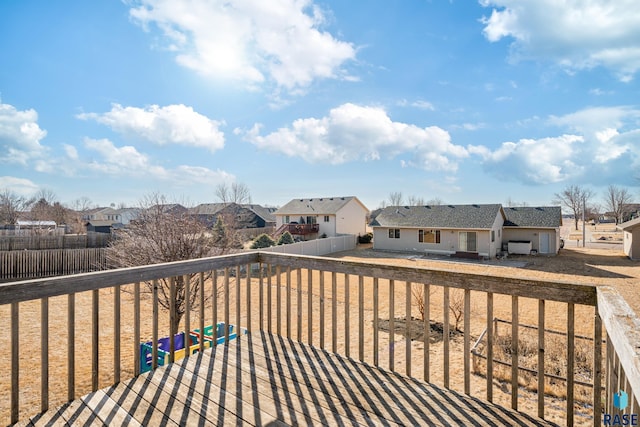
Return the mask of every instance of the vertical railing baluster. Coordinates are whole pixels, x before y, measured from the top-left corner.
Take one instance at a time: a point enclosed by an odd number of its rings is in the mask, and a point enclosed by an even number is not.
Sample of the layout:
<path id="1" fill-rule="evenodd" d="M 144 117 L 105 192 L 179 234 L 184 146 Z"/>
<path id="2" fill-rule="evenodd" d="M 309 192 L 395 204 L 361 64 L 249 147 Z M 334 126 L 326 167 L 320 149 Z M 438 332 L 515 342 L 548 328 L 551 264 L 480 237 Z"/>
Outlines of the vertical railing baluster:
<path id="1" fill-rule="evenodd" d="M 264 283 L 263 264 L 259 262 L 259 330 L 264 330 Z"/>
<path id="2" fill-rule="evenodd" d="M 154 279 L 153 281 L 152 298 L 152 369 L 155 370 L 158 366 L 158 342 L 159 316 L 158 287 L 159 285 L 158 280 Z"/>
<path id="3" fill-rule="evenodd" d="M 389 365 L 388 367 L 390 371 L 395 372 L 395 360 L 394 362 L 395 345 L 395 282 L 392 278 L 389 282 L 389 335 L 388 339 L 389 343 L 388 347 L 389 349 Z"/>
<path id="4" fill-rule="evenodd" d="M 545 346 L 545 300 L 540 299 L 538 302 L 538 373 L 537 384 L 538 392 L 537 401 L 538 417 L 544 420 L 544 409 L 545 387 L 545 362 L 544 358 Z"/>
<path id="5" fill-rule="evenodd" d="M 307 321 L 308 325 L 308 336 L 307 340 L 310 345 L 313 345 L 312 333 L 313 329 L 313 284 L 312 286 L 313 280 L 313 272 L 310 268 L 307 271 L 307 282 L 308 286 L 307 291 L 307 296 L 308 300 L 307 305 L 308 317 Z"/>
<path id="6" fill-rule="evenodd" d="M 346 357 L 350 357 L 350 297 L 349 278 L 349 274 L 345 273 L 344 276 L 345 301 L 344 304 L 345 309 L 344 310 L 345 328 L 344 332 L 345 336 L 345 353 Z M 374 319 L 374 328 L 376 327 Z M 373 333 L 375 334 L 375 328 Z"/>
<path id="7" fill-rule="evenodd" d="M 117 284 L 114 288 L 114 360 L 113 358 L 114 365 L 114 383 L 119 383 L 121 376 L 121 301 L 121 286 Z"/>
<path id="8" fill-rule="evenodd" d="M 177 305 L 177 297 L 176 290 L 175 277 L 169 277 L 169 291 L 170 295 L 169 316 L 170 331 L 169 338 L 169 363 L 173 363 L 175 360 L 175 335 L 177 332 L 177 328 L 175 328 L 176 323 L 177 311 L 176 307 Z"/>
<path id="9" fill-rule="evenodd" d="M 405 293 L 405 337 L 406 335 L 405 344 L 405 371 L 406 375 L 411 376 L 411 349 L 412 345 L 411 332 L 411 325 L 412 321 L 411 312 L 411 291 L 412 283 L 406 280 Z"/>
<path id="10" fill-rule="evenodd" d="M 447 286 L 443 286 L 443 359 L 443 383 L 445 388 L 449 388 L 450 378 L 450 318 L 449 313 L 451 305 L 450 304 L 450 288 Z"/>
<path id="11" fill-rule="evenodd" d="M 471 299 L 471 291 L 468 289 L 464 289 L 464 340 L 463 349 L 464 353 L 463 357 L 464 371 L 464 393 L 470 396 L 471 390 L 470 347 L 470 337 Z"/>
<path id="12" fill-rule="evenodd" d="M 297 298 L 297 311 L 296 309 L 297 315 L 297 341 L 300 342 L 302 341 L 302 271 L 299 267 L 296 271 Z"/>
<path id="13" fill-rule="evenodd" d="M 270 334 L 272 331 L 272 307 L 273 303 L 272 298 L 272 267 L 270 263 L 267 266 L 267 330 Z"/>
<path id="14" fill-rule="evenodd" d="M 487 343 L 486 382 L 486 387 L 487 401 L 492 402 L 493 400 L 493 343 L 494 339 L 493 326 L 493 292 L 487 292 L 487 307 L 486 330 Z"/>
<path id="15" fill-rule="evenodd" d="M 431 334 L 430 321 L 430 284 L 423 284 L 423 289 L 424 329 L 424 342 L 423 365 L 423 377 L 425 382 L 430 382 L 430 338 Z"/>
<path id="16" fill-rule="evenodd" d="M 511 405 L 512 409 L 517 410 L 518 406 L 518 392 L 519 354 L 519 337 L 518 333 L 519 329 L 519 313 L 518 296 L 512 295 L 512 320 L 511 327 L 512 325 L 511 354 L 512 359 L 511 364 Z"/>
<path id="17" fill-rule="evenodd" d="M 198 281 L 199 287 L 199 330 L 200 334 L 199 339 L 199 350 L 201 353 L 204 349 L 204 338 L 205 316 L 205 285 L 204 272 L 200 272 Z"/>
<path id="18" fill-rule="evenodd" d="M 574 377 L 575 355 L 575 305 L 572 303 L 568 303 L 567 320 L 567 381 L 567 399 L 566 403 L 567 405 L 566 409 L 567 415 L 567 425 L 572 426 L 574 422 Z"/>
<path id="19" fill-rule="evenodd" d="M 184 305 L 185 309 L 184 314 L 184 343 L 185 355 L 188 355 L 191 344 L 190 338 L 191 324 L 191 290 L 190 275 L 183 275 L 182 278 L 184 290 Z"/>
<path id="20" fill-rule="evenodd" d="M 92 391 L 97 391 L 99 384 L 99 290 L 94 290 L 92 293 Z"/>
<path id="21" fill-rule="evenodd" d="M 373 360 L 374 366 L 379 367 L 379 294 L 379 278 L 374 276 L 373 281 Z"/>
<path id="22" fill-rule="evenodd" d="M 281 294 L 281 266 L 277 264 L 276 269 L 276 327 L 276 333 L 281 336 L 281 309 L 282 305 Z"/>
<path id="23" fill-rule="evenodd" d="M 19 317 L 19 303 L 11 303 L 11 423 L 14 424 L 18 422 L 19 418 L 19 397 L 20 393 L 19 386 Z"/>
<path id="24" fill-rule="evenodd" d="M 230 271 L 228 267 L 224 267 L 224 330 L 225 342 L 229 342 L 230 328 L 230 324 L 229 326 L 230 318 Z"/>
<path id="25" fill-rule="evenodd" d="M 602 325 L 602 320 L 599 315 L 597 305 L 594 310 L 594 341 L 593 358 L 594 362 L 593 371 L 593 406 L 594 414 L 602 414 L 602 376 L 602 338 L 603 334 Z M 598 416 L 594 418 L 594 427 L 600 427 L 601 423 L 601 418 Z M 607 394 L 611 393 L 608 389 Z"/>
<path id="26" fill-rule="evenodd" d="M 319 307 L 319 332 L 320 336 L 319 343 L 321 349 L 324 349 L 325 327 L 325 304 L 324 275 L 324 271 L 320 269 L 319 273 L 320 277 L 319 284 L 319 298 L 320 302 Z"/>
<path id="27" fill-rule="evenodd" d="M 48 297 L 41 298 L 41 344 L 40 342 L 41 350 L 41 411 L 44 412 L 48 410 L 49 390 L 49 301 Z"/>
<path id="28" fill-rule="evenodd" d="M 359 315 L 358 319 L 359 323 L 359 339 L 358 346 L 359 360 L 364 362 L 364 277 L 360 274 L 358 280 L 359 281 L 358 288 L 358 311 Z"/>
<path id="29" fill-rule="evenodd" d="M 236 302 L 236 306 L 235 310 L 236 314 L 235 326 L 237 333 L 237 337 L 240 337 L 241 317 L 241 270 L 240 265 L 237 265 L 235 270 L 236 278 L 235 282 L 236 290 L 236 294 L 235 298 Z"/>
<path id="30" fill-rule="evenodd" d="M 332 311 L 332 352 L 337 352 L 337 299 L 336 295 L 337 291 L 337 273 L 333 271 L 331 275 L 332 281 L 332 286 L 331 295 L 332 307 L 331 305 Z"/>
<path id="31" fill-rule="evenodd" d="M 291 338 L 291 294 L 292 290 L 291 281 L 291 267 L 288 265 L 286 273 L 286 325 L 286 334 L 287 338 Z"/>
<path id="32" fill-rule="evenodd" d="M 252 309 L 251 304 L 251 288 L 252 272 L 251 268 L 252 268 L 251 264 L 247 264 L 246 267 L 246 323 L 247 331 L 251 332 L 252 328 L 251 327 L 251 313 Z"/>
<path id="33" fill-rule="evenodd" d="M 213 341 L 212 345 L 215 346 L 217 345 L 217 335 L 218 327 L 217 329 L 218 319 L 218 304 L 219 300 L 218 283 L 218 271 L 213 269 L 212 274 L 212 292 L 211 296 L 212 302 L 212 324 L 213 332 L 212 330 Z"/>
<path id="34" fill-rule="evenodd" d="M 135 282 L 134 287 L 134 305 L 133 322 L 134 336 L 133 343 L 134 365 L 134 376 L 137 376 L 140 372 L 141 365 L 140 356 L 140 334 L 141 312 L 140 301 L 140 282 Z"/>

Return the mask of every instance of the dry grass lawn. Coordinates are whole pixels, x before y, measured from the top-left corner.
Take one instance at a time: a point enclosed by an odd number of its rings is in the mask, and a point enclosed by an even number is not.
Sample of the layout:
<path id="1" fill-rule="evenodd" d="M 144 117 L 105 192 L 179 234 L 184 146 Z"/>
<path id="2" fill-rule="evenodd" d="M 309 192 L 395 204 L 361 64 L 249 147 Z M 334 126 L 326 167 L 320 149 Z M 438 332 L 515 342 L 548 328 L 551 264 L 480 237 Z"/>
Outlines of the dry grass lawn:
<path id="1" fill-rule="evenodd" d="M 640 263 L 630 261 L 617 251 L 567 248 L 556 257 L 523 257 L 517 259 L 528 264 L 520 268 L 482 263 L 462 263 L 431 259 L 417 259 L 402 255 L 363 250 L 334 254 L 334 258 L 360 260 L 397 265 L 417 266 L 473 272 L 499 276 L 559 280 L 595 285 L 611 285 L 618 289 L 636 312 L 640 312 L 640 301 L 637 291 Z M 291 271 L 292 298 L 288 305 L 286 297 L 286 272 L 280 274 L 280 287 L 275 273 L 271 278 L 271 287 L 265 279 L 263 310 L 266 316 L 268 304 L 267 295 L 271 291 L 271 328 L 276 333 L 280 311 L 280 333 L 287 335 L 286 315 L 290 303 L 291 323 L 290 333 L 294 339 L 298 333 L 296 321 L 298 290 L 301 298 L 302 326 L 300 333 L 302 340 L 320 347 L 321 339 L 326 350 L 333 351 L 332 312 L 334 305 L 337 318 L 336 351 L 358 358 L 358 277 L 349 275 L 349 290 L 347 294 L 344 275 L 337 275 L 335 296 L 332 292 L 331 273 L 324 273 L 324 323 L 320 325 L 320 273 L 314 270 L 310 289 L 306 269 L 299 282 L 297 271 Z M 379 280 L 379 366 L 405 373 L 405 349 L 408 344 L 411 349 L 411 375 L 422 378 L 424 335 L 415 331 L 405 334 L 406 305 L 405 282 L 395 282 L 393 315 L 389 311 L 390 283 Z M 40 302 L 20 304 L 20 385 L 21 417 L 38 413 L 40 402 Z M 67 297 L 56 297 L 49 300 L 51 369 L 49 377 L 52 405 L 66 401 Z M 89 392 L 91 387 L 91 293 L 76 295 L 76 397 Z M 113 382 L 113 289 L 100 291 L 100 387 L 106 387 Z M 134 350 L 132 318 L 133 301 L 130 294 L 124 293 L 122 299 L 122 378 L 133 376 L 133 356 Z M 364 284 L 364 361 L 373 364 L 373 280 L 366 278 Z M 430 335 L 431 382 L 442 385 L 443 381 L 442 333 L 435 326 Z M 462 336 L 454 333 L 451 345 L 451 387 L 462 391 Z M 472 338 L 478 337 L 486 325 L 486 295 L 472 291 Z M 0 337 L 0 347 L 6 349 L 6 356 L 0 359 L 0 372 L 10 373 L 9 306 L 0 306 L 0 322 L 8 327 Z M 546 303 L 546 327 L 566 331 L 566 304 Z M 0 379 L 0 425 L 9 423 L 10 378 L 4 374 Z M 436 325 L 443 320 L 443 287 L 431 286 L 430 320 Z M 576 307 L 576 333 L 592 336 L 593 308 Z M 530 380 L 523 376 L 518 409 L 536 415 L 536 394 L 527 390 Z M 520 323 L 537 325 L 537 301 L 520 298 L 519 307 Z M 566 405 L 561 397 L 549 397 L 546 402 L 547 418 L 562 424 Z M 494 301 L 494 316 L 504 319 L 511 319 L 511 297 L 496 295 Z M 259 326 L 259 282 L 254 278 L 251 283 L 251 323 L 254 328 Z M 510 384 L 495 379 L 494 384 L 494 402 L 510 406 Z M 142 339 L 149 339 L 151 332 L 151 308 L 147 297 L 143 300 Z M 486 381 L 484 375 L 472 375 L 472 395 L 482 398 L 486 395 Z M 588 406 L 577 405 L 576 424 L 591 425 Z M 231 323 L 235 323 L 236 278 L 231 277 Z M 168 314 L 161 311 L 161 335 L 168 335 Z M 243 277 L 240 283 L 242 306 L 246 304 L 246 281 Z M 418 306 L 412 297 L 411 317 L 419 318 Z M 588 398 L 588 391 L 576 390 L 576 397 Z M 211 307 L 206 308 L 205 321 L 211 323 Z M 391 318 L 395 320 L 394 334 L 389 334 Z M 197 327 L 197 311 L 192 317 L 192 327 Z M 241 323 L 246 324 L 246 311 L 241 311 Z M 347 315 L 350 338 L 345 337 Z M 220 301 L 218 314 L 222 316 L 223 301 Z M 310 322 L 307 314 L 310 306 L 313 314 Z M 390 351 L 394 355 L 394 364 L 390 365 Z M 277 300 L 278 288 L 281 292 L 280 305 Z M 309 307 L 309 294 L 313 298 Z"/>

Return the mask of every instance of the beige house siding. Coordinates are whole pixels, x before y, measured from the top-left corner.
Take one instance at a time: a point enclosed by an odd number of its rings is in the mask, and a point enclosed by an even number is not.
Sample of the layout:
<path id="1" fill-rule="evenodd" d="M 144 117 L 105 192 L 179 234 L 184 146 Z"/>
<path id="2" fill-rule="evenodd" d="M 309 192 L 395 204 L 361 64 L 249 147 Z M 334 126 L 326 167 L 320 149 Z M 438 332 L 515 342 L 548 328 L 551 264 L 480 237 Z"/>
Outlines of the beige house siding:
<path id="1" fill-rule="evenodd" d="M 542 233 L 549 233 L 549 251 L 545 253 L 553 254 L 557 254 L 560 247 L 560 234 L 558 229 L 544 229 L 522 228 L 505 228 L 503 232 L 504 234 L 503 240 L 506 244 L 510 241 L 531 241 L 532 245 L 532 249 L 539 253 L 542 253 L 540 240 L 543 238 Z"/>
<path id="2" fill-rule="evenodd" d="M 486 230 L 462 230 L 440 229 L 440 234 L 441 240 L 439 244 L 435 243 L 422 243 L 418 241 L 419 229 L 432 230 L 429 228 L 400 228 L 400 238 L 389 238 L 389 228 L 385 227 L 374 227 L 374 249 L 384 250 L 418 252 L 436 254 L 444 254 L 449 255 L 459 251 L 459 236 L 461 231 L 477 232 L 477 251 L 479 255 L 484 256 L 491 257 L 495 256 L 495 252 L 491 256 L 490 231 Z"/>
<path id="3" fill-rule="evenodd" d="M 336 221 L 336 225 L 334 228 L 336 234 L 347 234 L 362 235 L 366 234 L 366 226 L 368 211 L 369 210 L 356 200 L 358 199 L 353 199 L 339 210 L 334 218 Z"/>
<path id="4" fill-rule="evenodd" d="M 624 236 L 623 241 L 623 248 L 624 252 L 630 259 L 635 260 L 640 260 L 640 227 L 636 227 L 635 229 L 630 230 L 626 230 L 623 232 Z"/>

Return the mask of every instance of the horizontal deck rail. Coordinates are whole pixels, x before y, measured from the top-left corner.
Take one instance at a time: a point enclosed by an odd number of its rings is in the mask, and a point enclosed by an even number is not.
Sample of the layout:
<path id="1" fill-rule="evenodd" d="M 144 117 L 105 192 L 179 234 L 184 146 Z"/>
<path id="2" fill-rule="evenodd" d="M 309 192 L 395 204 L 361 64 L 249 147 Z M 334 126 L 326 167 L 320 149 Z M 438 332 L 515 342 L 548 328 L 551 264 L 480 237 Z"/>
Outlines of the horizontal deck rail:
<path id="1" fill-rule="evenodd" d="M 637 413 L 640 388 L 640 322 L 615 290 L 555 281 L 531 280 L 413 267 L 407 267 L 298 255 L 252 252 L 209 258 L 10 283 L 0 285 L 0 315 L 10 319 L 10 404 L 0 400 L 0 421 L 15 422 L 30 413 L 20 388 L 25 376 L 31 375 L 30 383 L 40 385 L 40 411 L 75 398 L 77 394 L 104 387 L 138 373 L 141 361 L 137 350 L 142 340 L 153 340 L 153 369 L 157 368 L 158 336 L 167 333 L 180 315 L 179 331 L 203 330 L 206 323 L 221 321 L 228 325 L 271 332 L 394 371 L 399 370 L 406 374 L 516 409 L 524 405 L 523 393 L 537 393 L 537 404 L 532 414 L 545 419 L 548 409 L 545 404 L 545 375 L 536 375 L 536 385 L 523 388 L 518 368 L 524 357 L 519 348 L 520 315 L 538 318 L 537 371 L 545 373 L 549 349 L 545 347 L 545 328 L 550 314 L 562 309 L 566 334 L 566 425 L 575 424 L 576 389 L 585 381 L 575 379 L 575 373 L 583 355 L 576 357 L 575 336 L 586 329 L 592 334 L 590 405 L 594 425 L 601 425 L 601 414 L 623 413 L 613 405 L 610 390 L 624 390 L 631 398 L 625 413 Z M 494 379 L 493 353 L 499 350 L 491 327 L 498 310 L 511 311 L 511 377 Z M 22 329 L 21 307 L 39 302 L 40 350 L 21 363 Z M 486 367 L 484 375 L 471 374 L 471 343 L 486 326 Z M 66 307 L 66 348 L 52 349 L 50 331 L 54 328 L 51 312 Z M 51 377 L 66 370 L 67 396 L 49 389 Z M 90 379 L 80 378 L 80 363 L 81 346 L 87 345 L 84 355 L 90 359 Z M 106 355 L 102 344 L 106 331 L 112 334 L 110 350 Z M 509 394 L 505 396 L 494 385 L 494 380 L 504 381 Z M 590 326 L 576 323 L 576 315 L 584 317 L 593 319 Z M 606 331 L 606 360 L 602 356 L 601 341 Z M 603 397 L 601 375 L 604 368 L 607 394 Z M 454 352 L 461 352 L 461 368 L 452 358 Z M 87 332 L 86 342 L 76 333 L 79 328 Z M 132 306 L 132 318 L 122 312 Z M 173 338 L 169 358 L 175 358 Z M 112 310 L 106 321 L 105 306 Z M 38 400 L 30 399 L 29 404 L 35 408 Z M 27 362 L 40 369 L 27 369 Z M 80 302 L 89 307 L 82 311 Z"/>

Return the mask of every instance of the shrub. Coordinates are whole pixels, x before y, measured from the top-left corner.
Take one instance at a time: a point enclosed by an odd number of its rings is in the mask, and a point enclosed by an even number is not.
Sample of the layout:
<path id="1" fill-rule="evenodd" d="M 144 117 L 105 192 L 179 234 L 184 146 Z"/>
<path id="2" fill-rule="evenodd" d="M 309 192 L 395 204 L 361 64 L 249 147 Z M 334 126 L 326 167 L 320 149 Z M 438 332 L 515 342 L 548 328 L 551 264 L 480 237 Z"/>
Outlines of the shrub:
<path id="1" fill-rule="evenodd" d="M 273 238 L 271 238 L 268 234 L 264 233 L 260 235 L 252 242 L 251 249 L 257 249 L 270 247 L 276 245 L 276 243 Z"/>
<path id="2" fill-rule="evenodd" d="M 277 242 L 277 245 L 290 244 L 294 243 L 294 239 L 290 232 L 289 231 L 285 231 L 280 237 Z"/>

